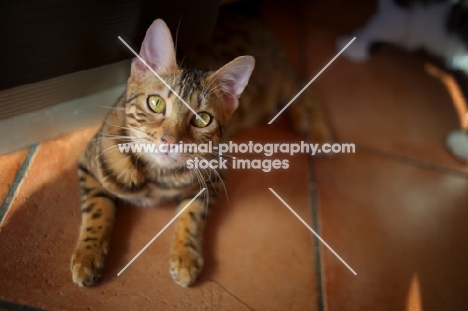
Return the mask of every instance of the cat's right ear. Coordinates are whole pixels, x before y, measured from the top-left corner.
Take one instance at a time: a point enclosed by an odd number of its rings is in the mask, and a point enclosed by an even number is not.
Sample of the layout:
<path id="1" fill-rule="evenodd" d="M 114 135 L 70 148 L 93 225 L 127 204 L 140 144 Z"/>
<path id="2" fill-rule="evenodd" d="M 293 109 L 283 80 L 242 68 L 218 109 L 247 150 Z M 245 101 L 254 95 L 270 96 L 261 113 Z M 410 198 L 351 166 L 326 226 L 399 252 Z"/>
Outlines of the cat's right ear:
<path id="1" fill-rule="evenodd" d="M 255 65 L 255 59 L 251 56 L 240 56 L 222 67 L 208 78 L 210 80 L 214 79 L 218 88 L 224 96 L 225 106 L 226 110 L 232 113 L 237 109 L 239 103 L 238 100 L 247 85 Z"/>
<path id="2" fill-rule="evenodd" d="M 139 55 L 151 68 L 159 74 L 172 71 L 177 70 L 177 65 L 175 55 L 174 45 L 171 33 L 165 22 L 161 19 L 157 19 L 150 26 L 147 31 L 141 47 Z M 138 80 L 144 77 L 149 69 L 139 58 L 133 61 L 131 68 L 131 77 Z"/>

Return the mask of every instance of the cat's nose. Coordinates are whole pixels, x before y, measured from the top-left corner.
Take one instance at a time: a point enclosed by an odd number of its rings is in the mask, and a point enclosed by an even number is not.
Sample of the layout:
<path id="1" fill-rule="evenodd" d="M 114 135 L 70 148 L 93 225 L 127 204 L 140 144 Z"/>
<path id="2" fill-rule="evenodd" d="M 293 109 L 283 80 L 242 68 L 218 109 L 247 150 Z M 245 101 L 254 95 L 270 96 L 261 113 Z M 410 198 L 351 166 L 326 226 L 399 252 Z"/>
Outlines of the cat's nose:
<path id="1" fill-rule="evenodd" d="M 172 136 L 173 135 L 164 134 L 161 138 L 162 142 L 163 142 L 170 145 L 175 143 L 177 141 L 176 137 Z"/>

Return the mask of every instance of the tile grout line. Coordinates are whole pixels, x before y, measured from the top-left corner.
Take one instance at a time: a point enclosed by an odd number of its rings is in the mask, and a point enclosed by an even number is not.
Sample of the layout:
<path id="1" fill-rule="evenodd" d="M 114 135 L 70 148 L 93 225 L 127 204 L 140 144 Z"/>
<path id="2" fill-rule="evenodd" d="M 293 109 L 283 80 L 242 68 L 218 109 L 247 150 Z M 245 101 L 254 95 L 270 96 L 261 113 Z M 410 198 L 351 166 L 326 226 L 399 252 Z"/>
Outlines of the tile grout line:
<path id="1" fill-rule="evenodd" d="M 235 295 L 218 282 L 212 279 L 211 278 L 211 282 L 216 284 L 232 297 L 239 302 L 248 308 L 249 310 L 254 311 L 254 309 L 250 307 L 250 306 Z"/>
<path id="2" fill-rule="evenodd" d="M 308 50 L 307 39 L 307 13 L 308 3 L 306 0 L 302 0 L 297 7 L 299 11 L 298 25 L 298 32 L 299 38 L 303 38 L 303 40 L 299 40 L 299 57 L 301 65 L 301 75 L 303 78 L 307 76 L 308 67 L 307 48 Z M 319 217 L 317 193 L 317 186 L 314 169 L 314 163 L 313 159 L 308 159 L 308 179 L 309 201 L 310 199 L 309 209 L 311 213 L 313 229 L 318 233 L 320 229 L 319 224 L 320 222 Z M 313 240 L 313 256 L 315 269 L 315 281 L 317 288 L 317 305 L 318 311 L 325 311 L 324 297 L 323 292 L 323 282 L 320 244 L 318 238 L 314 235 L 312 235 Z M 310 121 L 308 126 L 311 126 Z"/>
<path id="3" fill-rule="evenodd" d="M 20 168 L 16 174 L 13 182 L 8 192 L 8 193 L 0 207 L 0 226 L 3 220 L 3 219 L 8 211 L 10 206 L 23 179 L 25 175 L 29 168 L 32 159 L 36 153 L 38 148 L 39 144 L 35 144 L 30 147 L 29 151 Z"/>
<path id="4" fill-rule="evenodd" d="M 432 163 L 428 160 L 424 159 L 419 159 L 413 156 L 395 153 L 390 151 L 382 150 L 376 147 L 371 147 L 349 141 L 345 142 L 337 139 L 333 142 L 341 144 L 341 143 L 354 144 L 356 148 L 355 152 L 348 154 L 357 154 L 360 152 L 365 153 L 384 158 L 400 163 L 405 164 L 409 166 L 416 167 L 433 171 L 463 178 L 468 180 L 468 172 L 448 167 L 441 164 Z"/>
<path id="5" fill-rule="evenodd" d="M 311 212 L 312 222 L 312 227 L 316 232 L 320 232 L 320 226 L 319 211 L 317 191 L 317 185 L 314 167 L 314 163 L 313 159 L 309 159 L 308 164 L 308 169 L 309 197 L 310 203 L 309 207 Z M 315 271 L 317 291 L 317 298 L 318 310 L 322 311 L 326 310 L 325 305 L 323 287 L 323 266 L 321 261 L 321 257 L 320 244 L 318 238 L 314 235 L 312 235 L 313 241 L 313 255 L 315 266 Z"/>
<path id="6" fill-rule="evenodd" d="M 33 307 L 27 305 L 19 304 L 7 301 L 1 300 L 0 301 L 0 307 L 2 308 L 6 308 L 9 310 L 28 311 L 47 311 L 47 310 L 39 308 Z"/>
<path id="7" fill-rule="evenodd" d="M 356 150 L 355 155 L 359 152 L 370 154 L 378 157 L 385 158 L 392 161 L 410 166 L 459 177 L 461 178 L 468 179 L 468 173 L 449 168 L 423 160 L 414 158 L 410 156 L 402 155 L 366 146 L 356 144 Z M 314 163 L 313 159 L 308 160 L 309 178 L 309 186 L 311 205 L 312 219 L 313 229 L 318 232 L 320 231 L 319 209 L 319 205 L 317 193 L 317 185 L 314 167 Z M 318 303 L 319 311 L 323 311 L 326 310 L 323 290 L 323 272 L 322 268 L 320 246 L 317 238 L 313 235 L 314 247 L 314 259 L 316 270 Z"/>
<path id="8" fill-rule="evenodd" d="M 370 154 L 408 165 L 414 167 L 416 167 L 433 171 L 459 177 L 461 178 L 468 179 L 468 173 L 454 169 L 443 166 L 438 164 L 432 163 L 426 160 L 417 159 L 410 156 L 393 153 L 375 148 L 365 146 L 356 144 L 356 155 L 360 151 L 364 153 Z"/>

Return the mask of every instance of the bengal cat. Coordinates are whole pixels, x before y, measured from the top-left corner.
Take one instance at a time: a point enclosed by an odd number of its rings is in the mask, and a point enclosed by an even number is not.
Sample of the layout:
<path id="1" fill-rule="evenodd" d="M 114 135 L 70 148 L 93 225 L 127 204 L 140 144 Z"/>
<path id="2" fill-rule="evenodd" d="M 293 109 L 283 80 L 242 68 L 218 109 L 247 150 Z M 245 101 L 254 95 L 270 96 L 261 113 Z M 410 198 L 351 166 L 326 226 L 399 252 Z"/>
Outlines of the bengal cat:
<path id="1" fill-rule="evenodd" d="M 79 158 L 78 171 L 81 194 L 82 221 L 79 234 L 79 239 L 71 260 L 72 279 L 78 286 L 91 286 L 100 279 L 108 250 L 118 200 L 126 201 L 136 205 L 153 207 L 168 201 L 176 202 L 178 211 L 184 207 L 203 187 L 207 188 L 204 194 L 194 201 L 175 221 L 175 232 L 170 251 L 170 273 L 175 282 L 184 287 L 193 284 L 202 270 L 204 261 L 202 247 L 205 224 L 209 210 L 216 205 L 222 180 L 218 171 L 185 169 L 186 161 L 197 156 L 207 159 L 215 158 L 215 154 L 135 153 L 120 153 L 117 144 L 130 142 L 169 145 L 179 142 L 200 144 L 210 141 L 215 145 L 232 132 L 251 126 L 276 113 L 280 104 L 289 101 L 302 87 L 272 37 L 257 20 L 240 17 L 226 18 L 215 33 L 213 41 L 209 48 L 201 46 L 186 50 L 183 63 L 191 67 L 182 67 L 177 64 L 171 33 L 164 22 L 158 19 L 148 29 L 139 54 L 206 123 L 199 119 L 138 59 L 133 61 L 126 91 L 106 118 L 101 128 Z M 309 131 L 309 136 L 319 142 L 329 141 L 329 131 L 313 93 L 308 89 L 289 109 L 294 128 L 301 132 Z M 235 57 L 234 53 L 253 55 Z M 312 126 L 308 128 L 308 121 L 312 121 Z"/>

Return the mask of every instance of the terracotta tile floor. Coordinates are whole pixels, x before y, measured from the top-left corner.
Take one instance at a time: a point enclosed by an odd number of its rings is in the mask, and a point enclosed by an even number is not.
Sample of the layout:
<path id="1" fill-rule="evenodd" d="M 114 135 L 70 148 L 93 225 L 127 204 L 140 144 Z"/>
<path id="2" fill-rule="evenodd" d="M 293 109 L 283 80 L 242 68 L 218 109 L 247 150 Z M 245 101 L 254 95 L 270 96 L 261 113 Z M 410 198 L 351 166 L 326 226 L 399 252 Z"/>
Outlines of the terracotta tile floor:
<path id="1" fill-rule="evenodd" d="M 115 275 L 175 215 L 171 206 L 154 209 L 140 209 L 124 205 L 119 210 L 110 255 L 102 282 L 94 288 L 79 288 L 72 284 L 69 268 L 69 258 L 77 237 L 79 220 L 78 189 L 74 164 L 79 153 L 97 128 L 89 128 L 0 158 L 1 204 L 0 215 L 6 212 L 0 227 L 0 309 L 27 310 L 248 310 L 467 310 L 468 263 L 468 167 L 456 161 L 444 149 L 444 136 L 459 124 L 448 92 L 441 82 L 425 71 L 426 58 L 387 48 L 378 51 L 369 63 L 357 65 L 339 57 L 313 84 L 320 94 L 338 140 L 357 144 L 356 154 L 341 154 L 329 159 L 312 159 L 302 155 L 290 158 L 290 169 L 270 172 L 231 170 L 227 185 L 229 199 L 222 202 L 209 223 L 206 244 L 206 268 L 195 288 L 183 289 L 173 283 L 167 271 L 168 249 L 172 226 L 153 243 L 119 278 Z M 285 6 L 285 2 L 269 1 L 264 15 L 296 67 L 310 79 L 336 54 L 334 39 L 362 24 L 374 7 L 372 0 L 355 7 L 352 2 L 329 0 Z M 282 126 L 260 126 L 236 136 L 236 142 L 298 142 L 298 138 Z M 357 272 L 356 277 L 294 217 L 267 189 L 272 187 Z"/>

